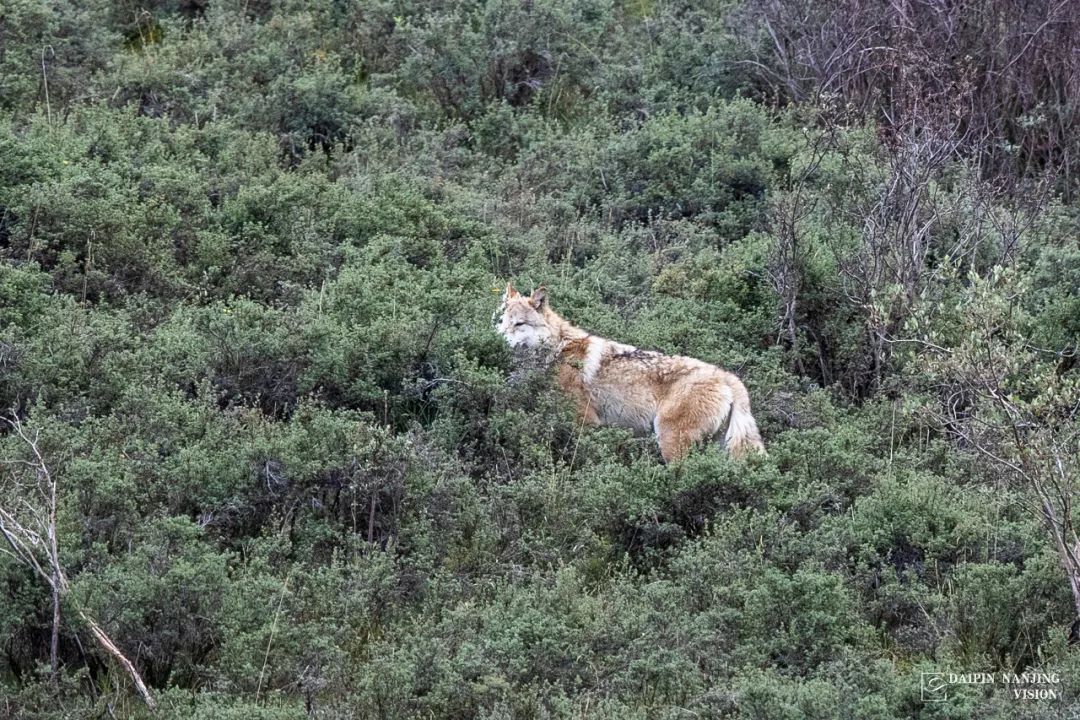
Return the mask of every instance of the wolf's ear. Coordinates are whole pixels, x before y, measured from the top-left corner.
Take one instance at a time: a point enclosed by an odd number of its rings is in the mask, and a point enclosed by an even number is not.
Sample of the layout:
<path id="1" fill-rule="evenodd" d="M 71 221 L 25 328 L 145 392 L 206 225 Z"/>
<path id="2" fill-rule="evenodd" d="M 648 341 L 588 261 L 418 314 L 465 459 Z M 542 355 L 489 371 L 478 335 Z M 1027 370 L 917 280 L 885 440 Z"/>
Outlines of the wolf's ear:
<path id="1" fill-rule="evenodd" d="M 530 297 L 530 304 L 538 311 L 542 310 L 546 304 L 547 298 L 545 286 L 540 286 L 533 291 Z"/>
<path id="2" fill-rule="evenodd" d="M 521 294 L 511 285 L 513 284 L 508 282 L 506 289 L 503 295 L 503 301 L 508 300 L 519 296 Z"/>

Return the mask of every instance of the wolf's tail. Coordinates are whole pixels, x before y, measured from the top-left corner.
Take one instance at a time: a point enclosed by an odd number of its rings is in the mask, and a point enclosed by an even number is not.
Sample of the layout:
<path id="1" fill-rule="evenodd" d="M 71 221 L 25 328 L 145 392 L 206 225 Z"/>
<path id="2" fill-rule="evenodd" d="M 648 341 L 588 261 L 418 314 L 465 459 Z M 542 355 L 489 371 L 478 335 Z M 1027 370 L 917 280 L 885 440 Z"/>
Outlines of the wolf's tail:
<path id="1" fill-rule="evenodd" d="M 725 444 L 730 454 L 736 458 L 742 458 L 752 454 L 765 454 L 765 449 L 756 423 L 750 411 L 749 400 L 744 388 L 741 393 L 737 393 L 732 405 L 727 431 L 725 437 Z"/>

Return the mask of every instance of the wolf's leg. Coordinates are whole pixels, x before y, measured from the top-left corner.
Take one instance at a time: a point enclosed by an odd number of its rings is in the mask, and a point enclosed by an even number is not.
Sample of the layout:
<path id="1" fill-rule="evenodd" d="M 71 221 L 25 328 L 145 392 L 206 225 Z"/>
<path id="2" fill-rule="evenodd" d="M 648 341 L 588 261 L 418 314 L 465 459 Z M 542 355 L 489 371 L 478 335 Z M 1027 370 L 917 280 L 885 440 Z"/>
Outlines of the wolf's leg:
<path id="1" fill-rule="evenodd" d="M 582 424 L 593 425 L 601 425 L 600 419 L 593 406 L 590 398 L 587 394 L 583 394 L 583 396 L 576 398 L 578 410 L 578 418 Z"/>
<path id="2" fill-rule="evenodd" d="M 719 384 L 695 382 L 679 389 L 660 407 L 654 426 L 661 452 L 666 462 L 680 459 L 687 453 L 693 443 L 714 437 L 730 411 L 732 402 L 730 390 Z"/>
<path id="3" fill-rule="evenodd" d="M 691 436 L 684 431 L 677 419 L 673 418 L 662 418 L 658 416 L 654 424 L 661 455 L 667 464 L 681 459 L 688 451 L 692 443 Z"/>
<path id="4" fill-rule="evenodd" d="M 686 455 L 693 443 L 703 439 L 711 433 L 706 429 L 692 400 L 688 399 L 681 402 L 672 403 L 662 406 L 654 422 L 654 427 L 662 456 L 667 464 L 678 460 Z"/>

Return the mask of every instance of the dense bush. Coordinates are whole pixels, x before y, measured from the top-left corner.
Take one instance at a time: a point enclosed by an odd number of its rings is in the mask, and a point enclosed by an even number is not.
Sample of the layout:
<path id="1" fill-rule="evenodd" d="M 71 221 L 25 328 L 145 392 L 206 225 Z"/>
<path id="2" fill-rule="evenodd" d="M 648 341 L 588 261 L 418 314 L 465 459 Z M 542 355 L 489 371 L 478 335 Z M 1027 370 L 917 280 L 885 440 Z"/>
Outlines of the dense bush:
<path id="1" fill-rule="evenodd" d="M 941 87 L 901 72 L 913 59 L 871 66 L 878 75 L 822 76 L 821 52 L 866 15 L 791 3 L 560 0 L 555 2 L 87 2 L 15 0 L 0 11 L 0 411 L 28 431 L 57 485 L 58 555 L 68 579 L 52 668 L 53 597 L 43 578 L 0 545 L 0 709 L 11 718 L 149 717 L 121 667 L 93 641 L 94 618 L 142 673 L 165 718 L 432 717 L 1053 718 L 1075 710 L 1080 661 L 1067 635 L 1080 610 L 1068 580 L 1080 572 L 1065 543 L 1075 526 L 1080 258 L 1066 122 L 1076 107 L 1046 93 L 1068 64 L 1039 32 L 1005 74 L 1031 84 L 968 87 L 980 113 L 955 127 L 919 126 L 911 87 L 935 102 Z M 546 283 L 553 306 L 587 329 L 635 345 L 698 357 L 736 371 L 748 385 L 770 455 L 741 464 L 711 446 L 665 466 L 650 437 L 580 425 L 541 360 L 512 356 L 490 324 L 507 279 L 526 289 Z M 36 522 L 49 497 L 31 445 L 7 422 L 0 424 L 0 508 Z M 1017 702 L 1002 686 L 954 686 L 941 704 L 920 693 L 923 672 L 1059 672 L 1061 699 Z M 981 10 L 953 8 L 974 18 L 960 45 L 997 58 L 1029 25 L 995 29 Z M 959 142 L 949 132 L 974 124 L 1007 130 L 1013 150 Z M 821 11 L 831 34 L 814 40 L 797 21 Z M 928 52 L 947 26 L 934 23 L 919 52 Z M 959 54 L 934 66 L 961 72 Z"/>

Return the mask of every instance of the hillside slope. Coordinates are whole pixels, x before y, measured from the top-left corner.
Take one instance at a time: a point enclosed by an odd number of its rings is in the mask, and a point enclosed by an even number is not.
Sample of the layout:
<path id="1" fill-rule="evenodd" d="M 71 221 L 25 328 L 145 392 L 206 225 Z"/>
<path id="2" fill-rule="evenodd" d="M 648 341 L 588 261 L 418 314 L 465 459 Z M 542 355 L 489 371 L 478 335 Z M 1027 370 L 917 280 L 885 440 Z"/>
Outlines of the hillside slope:
<path id="1" fill-rule="evenodd" d="M 803 4 L 492 0 L 486 3 L 149 0 L 139 3 L 14 0 L 0 10 L 0 409 L 0 520 L 46 537 L 55 528 L 57 560 L 70 585 L 54 614 L 47 543 L 30 547 L 45 577 L 12 544 L 0 545 L 0 715 L 16 718 L 150 717 L 123 668 L 97 644 L 85 618 L 95 619 L 143 677 L 163 718 L 1059 718 L 1078 708 L 1080 659 L 1067 637 L 1080 612 L 1080 545 L 1074 532 L 1080 401 L 1080 256 L 1067 47 L 1077 28 L 1048 3 L 995 25 L 978 7 L 950 20 L 917 1 L 922 43 L 891 33 L 887 6 L 846 15 L 837 2 L 802 20 Z M 579 326 L 626 343 L 699 358 L 737 372 L 747 385 L 770 455 L 741 464 L 710 447 L 665 467 L 651 439 L 579 425 L 544 367 L 514 359 L 490 325 L 507 280 L 526 290 L 545 283 L 553 306 Z M 866 41 L 873 68 L 836 60 L 848 37 Z M 947 674 L 993 673 L 994 683 L 925 685 Z M 1020 685 L 1041 696 L 1017 700 L 1003 673 L 1044 673 Z"/>

